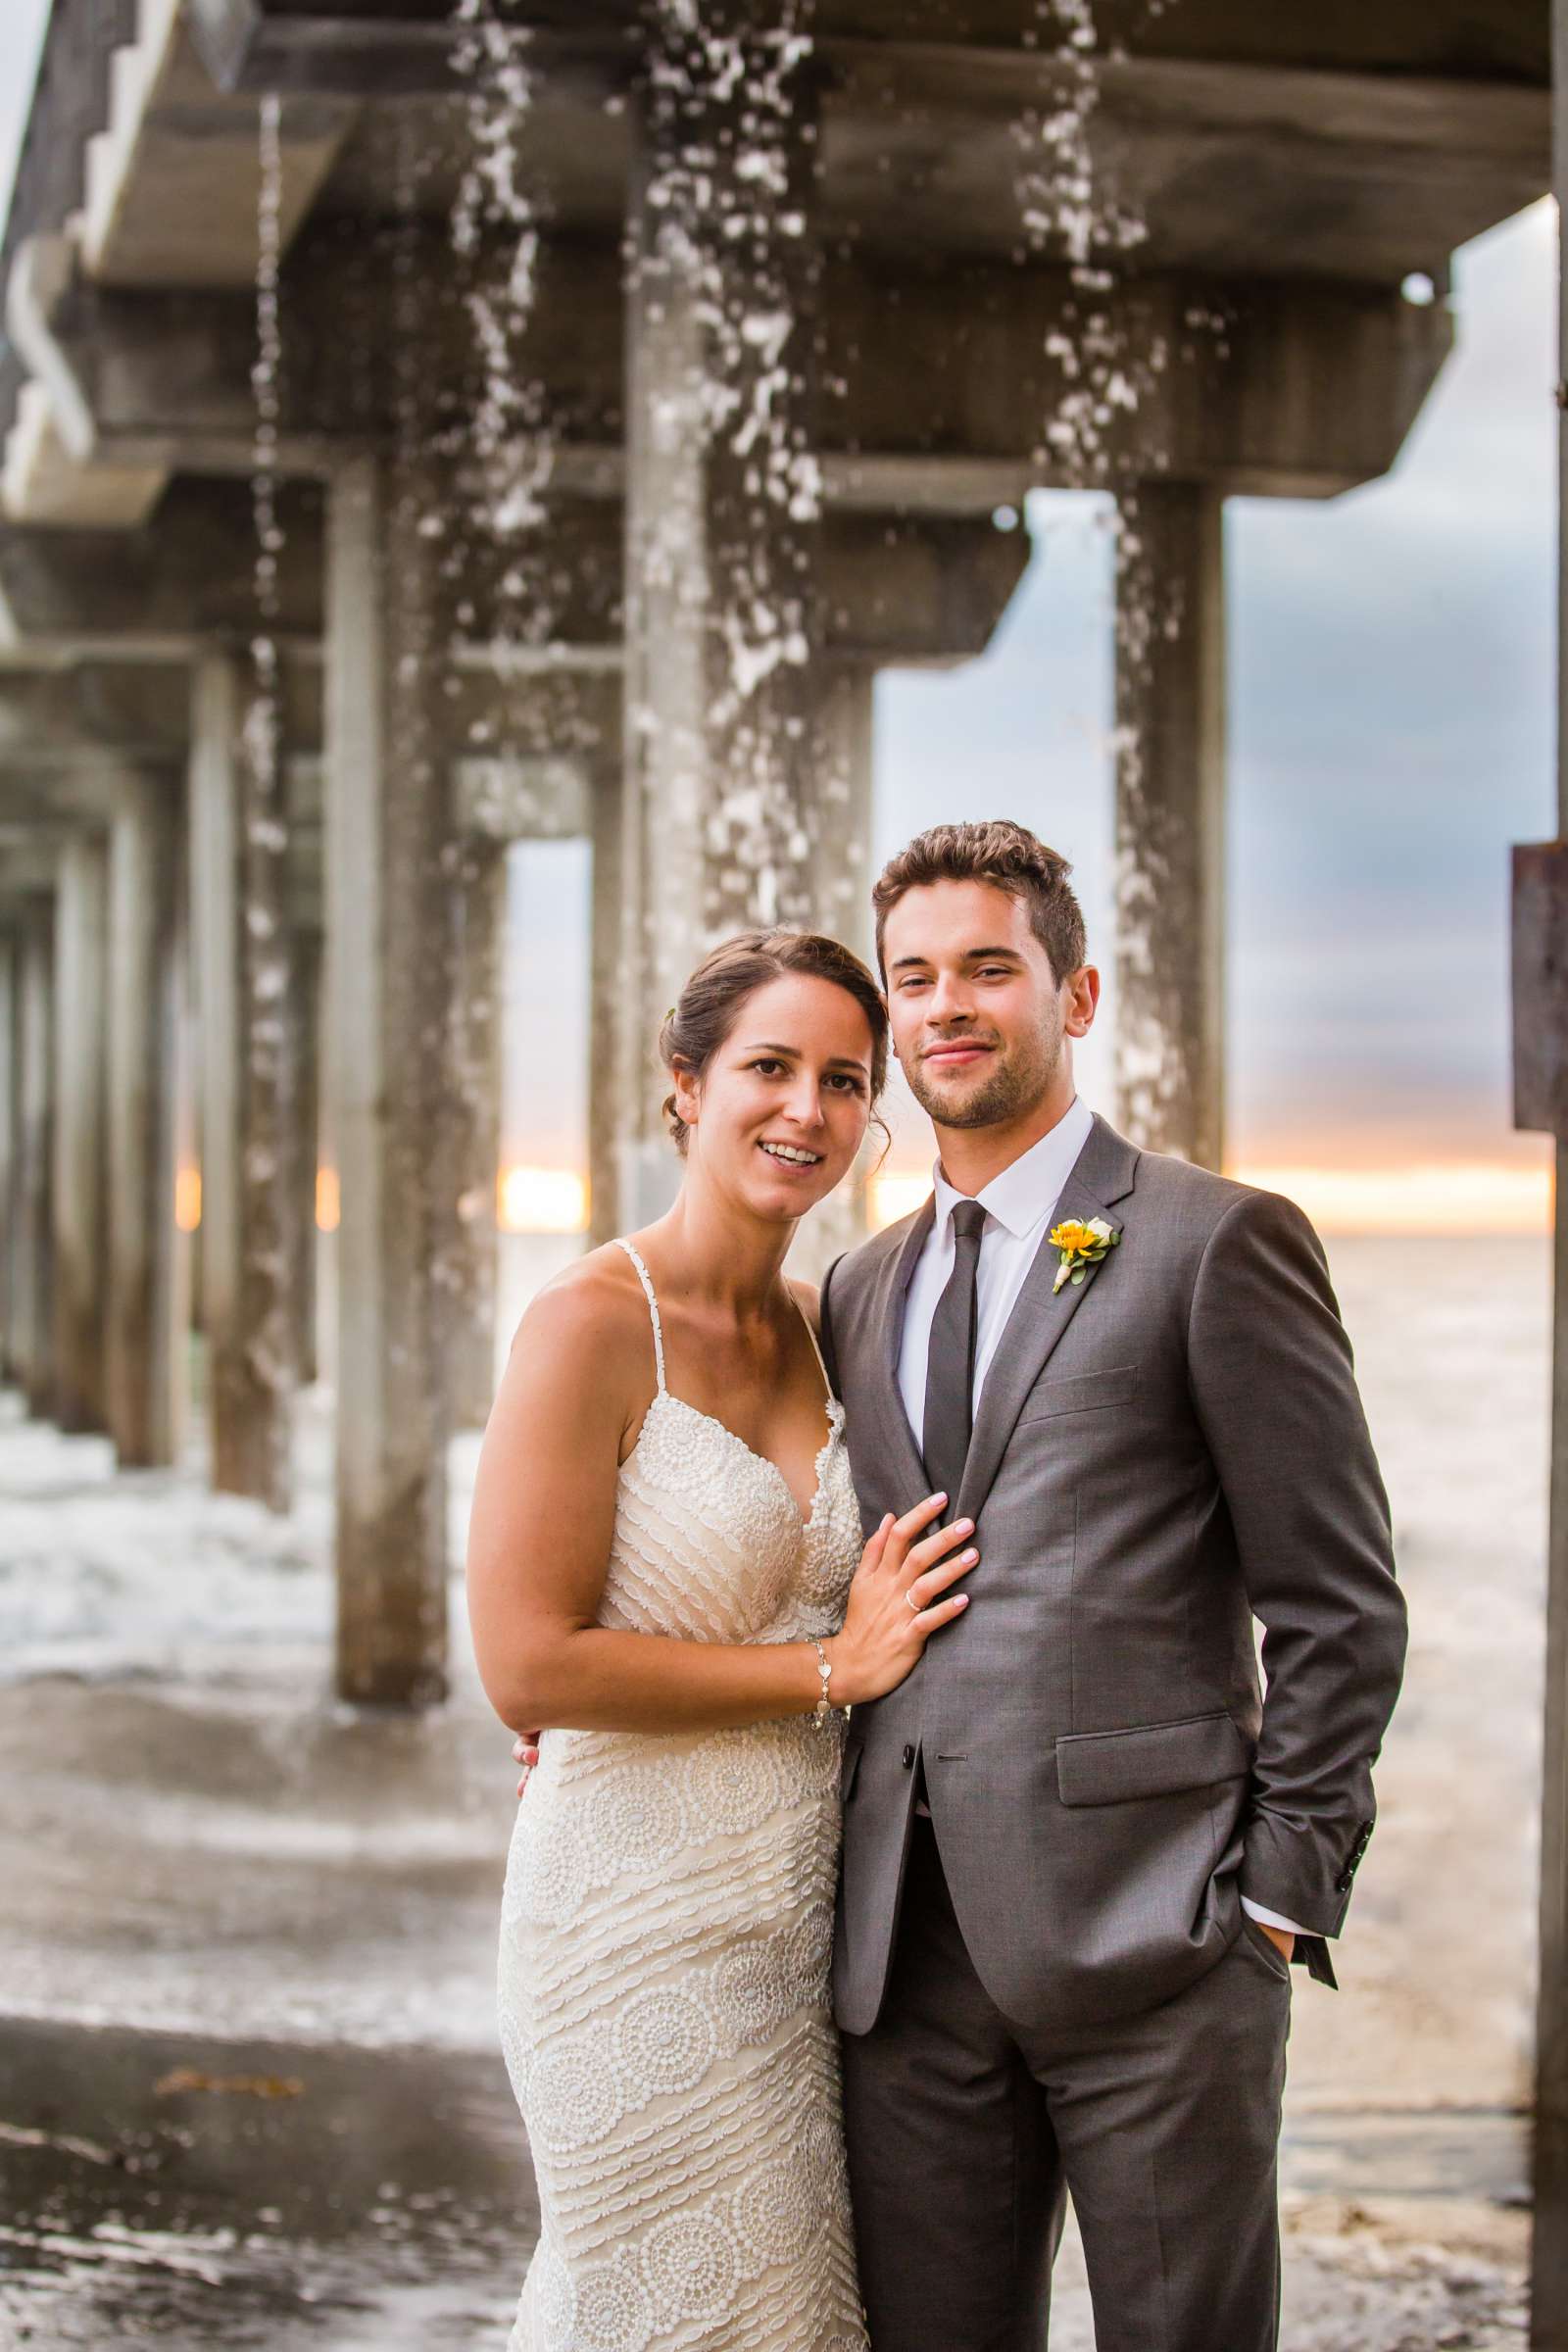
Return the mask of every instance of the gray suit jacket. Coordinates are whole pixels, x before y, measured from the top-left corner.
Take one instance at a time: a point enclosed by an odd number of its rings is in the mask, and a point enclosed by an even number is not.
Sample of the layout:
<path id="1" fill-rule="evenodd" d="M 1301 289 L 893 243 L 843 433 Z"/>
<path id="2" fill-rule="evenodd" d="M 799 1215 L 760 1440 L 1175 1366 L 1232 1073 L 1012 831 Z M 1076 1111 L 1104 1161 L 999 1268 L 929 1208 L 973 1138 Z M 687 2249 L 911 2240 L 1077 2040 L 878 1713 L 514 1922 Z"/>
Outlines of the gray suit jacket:
<path id="1" fill-rule="evenodd" d="M 844 1767 L 845 1847 L 835 1963 L 836 2012 L 852 2034 L 874 2025 L 887 1982 L 920 1759 L 956 1913 L 980 1979 L 1004 2015 L 1029 2028 L 1094 2023 L 1166 2001 L 1217 1962 L 1240 1930 L 1240 1891 L 1310 1929 L 1300 1956 L 1333 1983 L 1321 1936 L 1338 1934 L 1375 1815 L 1370 1772 L 1398 1689 L 1405 1644 L 1405 1609 L 1395 1582 L 1388 1509 L 1320 1243 L 1293 1203 L 1175 1159 L 1139 1151 L 1098 1117 L 1056 1206 L 1056 1219 L 1107 1217 L 1121 1239 L 1082 1282 L 1053 1293 L 1058 1254 L 1043 1241 L 984 1383 L 956 1510 L 977 1520 L 980 1562 L 966 1583 L 973 1601 L 899 1690 L 853 1715 Z M 896 1385 L 903 1298 L 934 1212 L 930 1204 L 834 1264 L 822 1289 L 822 1321 L 866 1530 L 930 1486 Z M 1261 1620 L 1267 1699 L 1260 1698 L 1252 1619 Z"/>

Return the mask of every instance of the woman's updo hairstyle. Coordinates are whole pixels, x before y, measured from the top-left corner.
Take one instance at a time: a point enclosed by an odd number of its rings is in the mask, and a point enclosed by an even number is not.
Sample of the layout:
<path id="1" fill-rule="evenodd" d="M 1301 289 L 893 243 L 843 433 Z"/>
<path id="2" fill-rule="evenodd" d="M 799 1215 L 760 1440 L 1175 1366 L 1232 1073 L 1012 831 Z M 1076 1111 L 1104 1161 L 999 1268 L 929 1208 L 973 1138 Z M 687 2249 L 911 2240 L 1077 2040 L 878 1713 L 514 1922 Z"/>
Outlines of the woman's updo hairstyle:
<path id="1" fill-rule="evenodd" d="M 658 1051 L 665 1070 L 699 1080 L 730 1033 L 745 1004 L 758 991 L 783 976 L 802 975 L 825 980 L 845 990 L 864 1011 L 871 1034 L 870 1101 L 873 1109 L 887 1080 L 888 1023 L 885 1002 L 873 973 L 848 947 L 824 935 L 776 929 L 744 932 L 718 944 L 692 972 L 661 1029 Z M 676 1150 L 685 1156 L 690 1129 L 678 1113 L 673 1091 L 662 1105 Z"/>

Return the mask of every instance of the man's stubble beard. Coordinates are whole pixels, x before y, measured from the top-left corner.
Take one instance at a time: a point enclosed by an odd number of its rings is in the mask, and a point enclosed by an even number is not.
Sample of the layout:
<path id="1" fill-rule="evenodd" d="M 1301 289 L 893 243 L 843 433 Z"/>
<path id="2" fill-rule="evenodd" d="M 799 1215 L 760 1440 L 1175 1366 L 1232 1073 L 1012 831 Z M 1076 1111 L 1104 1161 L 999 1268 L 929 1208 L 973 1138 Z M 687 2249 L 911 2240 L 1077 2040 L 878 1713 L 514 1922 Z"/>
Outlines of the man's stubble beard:
<path id="1" fill-rule="evenodd" d="M 915 1100 L 937 1125 L 956 1130 L 974 1130 L 1021 1119 L 1049 1091 L 1059 1065 L 1063 1031 L 1058 1021 L 1032 1041 L 1034 1052 L 1020 1046 L 999 1050 L 999 1062 L 970 1096 L 952 1102 L 927 1080 L 922 1059 L 906 1068 L 905 1077 Z"/>

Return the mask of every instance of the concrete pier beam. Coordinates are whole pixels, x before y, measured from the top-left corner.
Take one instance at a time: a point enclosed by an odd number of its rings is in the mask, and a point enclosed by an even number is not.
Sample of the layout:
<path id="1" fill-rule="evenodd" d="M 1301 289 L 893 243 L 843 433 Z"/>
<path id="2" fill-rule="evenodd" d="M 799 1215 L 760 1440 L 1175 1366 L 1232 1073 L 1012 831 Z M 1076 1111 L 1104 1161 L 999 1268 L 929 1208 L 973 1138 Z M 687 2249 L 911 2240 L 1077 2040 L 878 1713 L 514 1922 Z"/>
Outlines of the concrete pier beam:
<path id="1" fill-rule="evenodd" d="M 179 820 L 176 803 L 164 779 L 129 773 L 117 780 L 109 845 L 107 1114 L 110 1169 L 106 1308 L 106 1414 L 119 1460 L 124 1466 L 168 1465 L 178 1459 L 188 1413 L 189 1239 L 175 1224 L 175 1178 L 179 1030 L 178 919 Z"/>
<path id="2" fill-rule="evenodd" d="M 624 1121 L 616 1225 L 631 1228 L 666 1204 L 674 1175 L 661 1130 L 653 1046 L 660 1020 L 693 964 L 717 938 L 748 925 L 810 921 L 814 913 L 810 843 L 819 641 L 816 318 L 820 276 L 814 168 L 817 104 L 810 45 L 758 0 L 724 0 L 694 32 L 664 10 L 651 28 L 629 190 L 625 354 L 626 445 L 624 929 L 619 1094 Z"/>
<path id="3" fill-rule="evenodd" d="M 419 527 L 440 509 L 440 487 L 414 465 L 370 455 L 342 465 L 329 487 L 326 567 L 324 902 L 330 958 L 324 1061 L 341 1200 L 337 1242 L 336 1451 L 337 1690 L 348 1700 L 416 1705 L 438 1700 L 447 1686 L 446 1446 L 450 1429 L 449 1321 L 434 1246 L 444 1222 L 437 1207 L 453 1175 L 441 1059 L 450 1042 L 453 976 L 448 763 L 438 756 L 441 680 L 433 654 L 439 548 Z"/>
<path id="4" fill-rule="evenodd" d="M 19 1138 L 13 1266 L 13 1351 L 19 1381 L 33 1416 L 47 1418 L 54 1407 L 53 1226 L 53 1173 L 55 981 L 52 895 L 31 897 L 19 918 L 18 985 Z"/>
<path id="5" fill-rule="evenodd" d="M 208 651 L 194 664 L 190 785 L 191 908 L 198 1049 L 202 1185 L 202 1300 L 208 1347 L 214 1482 L 220 1490 L 252 1494 L 278 1510 L 288 1508 L 294 1370 L 291 1291 L 294 1265 L 293 1105 L 288 1039 L 284 857 L 288 832 L 282 816 L 280 763 L 266 757 L 254 730 L 253 681 L 248 667 L 228 651 Z"/>
<path id="6" fill-rule="evenodd" d="M 1225 676 L 1223 499 L 1200 483 L 1145 481 L 1122 498 L 1116 589 L 1115 1066 L 1119 1124 L 1138 1143 L 1217 1169 L 1222 1163 L 1224 1133 L 1223 962 L 1224 958 Z"/>
<path id="7" fill-rule="evenodd" d="M 105 1110 L 108 871 L 107 846 L 101 836 L 82 834 L 68 840 L 61 853 L 55 910 L 55 1115 L 53 1129 L 53 1282 L 55 1420 L 68 1432 L 98 1431 L 107 1426 L 104 1346 L 104 1314 L 107 1213 Z"/>

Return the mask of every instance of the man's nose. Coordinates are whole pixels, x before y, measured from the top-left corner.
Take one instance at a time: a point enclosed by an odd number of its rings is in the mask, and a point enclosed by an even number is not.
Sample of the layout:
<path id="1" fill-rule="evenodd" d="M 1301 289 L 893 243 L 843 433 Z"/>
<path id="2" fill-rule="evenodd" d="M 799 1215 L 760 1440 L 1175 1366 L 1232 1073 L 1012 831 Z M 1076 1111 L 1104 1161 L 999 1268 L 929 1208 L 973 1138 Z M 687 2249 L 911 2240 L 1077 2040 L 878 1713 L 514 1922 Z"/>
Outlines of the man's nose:
<path id="1" fill-rule="evenodd" d="M 972 1018 L 972 1005 L 962 982 L 956 977 L 938 975 L 926 1006 L 926 1018 L 933 1025 L 949 1025 Z"/>

